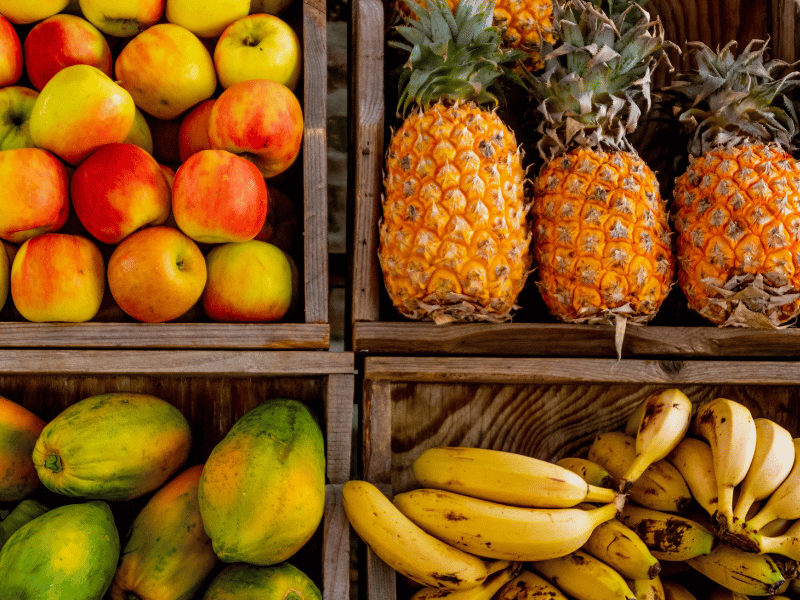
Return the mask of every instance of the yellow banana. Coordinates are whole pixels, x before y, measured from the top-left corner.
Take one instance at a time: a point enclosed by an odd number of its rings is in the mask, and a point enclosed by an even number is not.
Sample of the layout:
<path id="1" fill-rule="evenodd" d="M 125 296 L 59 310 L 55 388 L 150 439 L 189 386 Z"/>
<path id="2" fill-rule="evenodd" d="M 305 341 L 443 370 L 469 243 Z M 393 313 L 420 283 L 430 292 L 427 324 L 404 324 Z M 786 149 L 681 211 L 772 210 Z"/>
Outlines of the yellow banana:
<path id="1" fill-rule="evenodd" d="M 636 600 L 635 596 L 625 580 L 619 573 L 606 564 L 585 552 L 579 550 L 558 558 L 530 563 L 530 568 L 561 590 L 568 596 L 577 600 Z"/>
<path id="2" fill-rule="evenodd" d="M 625 471 L 620 479 L 620 491 L 625 492 L 641 476 L 645 469 L 655 462 L 664 459 L 686 434 L 690 424 L 693 408 L 692 402 L 682 391 L 672 388 L 653 393 L 640 403 L 640 408 L 632 414 L 626 427 L 626 434 L 635 438 L 635 458 Z"/>
<path id="3" fill-rule="evenodd" d="M 577 508 L 536 508 L 514 507 L 443 490 L 419 488 L 395 495 L 394 504 L 407 517 L 428 533 L 459 549 L 484 558 L 517 561 L 541 560 L 564 555 L 581 547 L 597 525 L 614 517 L 618 511 L 613 503 L 588 510 Z"/>
<path id="4" fill-rule="evenodd" d="M 697 600 L 697 598 L 683 586 L 680 584 L 671 580 L 664 579 L 662 582 L 662 587 L 664 591 L 665 600 Z"/>
<path id="5" fill-rule="evenodd" d="M 756 596 L 767 596 L 778 592 L 784 585 L 786 581 L 779 567 L 773 559 L 768 554 L 758 554 L 746 551 L 725 543 L 720 543 L 709 553 L 685 560 L 687 564 L 714 582 L 740 594 Z"/>
<path id="6" fill-rule="evenodd" d="M 588 485 L 580 476 L 565 468 L 550 462 L 515 453 L 482 448 L 456 447 L 435 447 L 423 451 L 413 463 L 413 472 L 421 487 L 447 490 L 478 498 L 515 506 L 546 508 L 572 507 L 582 502 L 611 503 L 616 497 L 614 490 Z"/>
<path id="7" fill-rule="evenodd" d="M 754 502 L 765 499 L 773 493 L 789 474 L 794 464 L 795 451 L 792 436 L 788 430 L 770 419 L 764 418 L 755 418 L 754 422 L 756 429 L 756 441 L 754 455 L 746 475 L 739 487 L 739 493 L 733 511 L 733 520 L 745 521 L 748 511 Z"/>
<path id="8" fill-rule="evenodd" d="M 718 532 L 723 533 L 732 521 L 733 513 L 733 490 L 745 478 L 755 451 L 756 439 L 756 427 L 750 410 L 741 403 L 724 398 L 715 398 L 698 408 L 689 431 L 694 435 L 704 438 L 711 446 L 714 459 L 714 471 L 717 484 L 718 504 L 715 520 Z"/>
<path id="9" fill-rule="evenodd" d="M 767 499 L 756 515 L 749 519 L 746 524 L 748 529 L 757 531 L 769 522 L 775 519 L 800 519 L 800 459 L 800 438 L 794 438 L 793 443 L 796 459 L 789 474 L 771 495 Z"/>
<path id="10" fill-rule="evenodd" d="M 621 522 L 629 527 L 642 539 L 653 555 L 660 561 L 682 561 L 700 555 L 710 553 L 718 541 L 712 532 L 694 520 L 681 516 L 639 506 L 629 502 L 624 507 L 619 518 Z"/>
<path id="11" fill-rule="evenodd" d="M 615 569 L 626 579 L 651 579 L 657 576 L 662 568 L 658 560 L 654 557 L 645 543 L 631 528 L 624 524 L 616 517 L 597 526 L 581 549 L 587 552 Z"/>
<path id="12" fill-rule="evenodd" d="M 712 516 L 716 511 L 718 503 L 718 494 L 711 446 L 706 441 L 696 438 L 684 437 L 679 443 L 668 455 L 665 459 L 680 472 L 689 488 L 694 499 Z"/>
<path id="13" fill-rule="evenodd" d="M 789 528 L 783 534 L 774 536 L 768 536 L 763 534 L 764 528 L 760 530 L 757 538 L 759 552 L 777 554 L 787 557 L 795 561 L 800 561 L 800 520 L 795 520 Z"/>
<path id="14" fill-rule="evenodd" d="M 606 470 L 596 463 L 585 458 L 575 457 L 565 457 L 558 460 L 556 464 L 569 470 L 577 474 L 587 483 L 598 487 L 609 488 L 613 486 L 614 482 L 612 477 Z"/>
<path id="15" fill-rule="evenodd" d="M 568 600 L 566 596 L 557 588 L 540 576 L 524 568 L 518 575 L 504 586 L 494 600 Z"/>
<path id="16" fill-rule="evenodd" d="M 665 600 L 665 594 L 662 583 L 659 577 L 649 579 L 636 579 L 626 581 L 633 592 L 637 600 Z"/>
<path id="17" fill-rule="evenodd" d="M 627 493 L 628 498 L 643 506 L 671 512 L 682 512 L 691 501 L 691 493 L 685 481 L 677 469 L 664 459 L 651 464 L 630 488 Z M 635 459 L 635 439 L 619 431 L 597 433 L 588 451 L 588 458 L 602 466 L 614 477 L 617 487 L 625 472 Z"/>
<path id="18" fill-rule="evenodd" d="M 478 586 L 464 590 L 443 590 L 439 588 L 427 586 L 417 591 L 411 596 L 410 600 L 432 600 L 436 599 L 457 600 L 492 600 L 499 591 L 520 572 L 522 563 L 516 561 L 509 566 L 489 576 Z"/>
<path id="19" fill-rule="evenodd" d="M 758 530 L 758 535 L 765 537 L 774 537 L 784 535 L 787 531 L 797 520 L 785 519 L 776 519 L 771 521 Z"/>
<path id="20" fill-rule="evenodd" d="M 708 600 L 749 600 L 748 596 L 733 591 L 722 586 L 716 586 L 711 591 L 708 597 Z"/>
<path id="21" fill-rule="evenodd" d="M 455 590 L 477 587 L 486 579 L 488 572 L 486 563 L 479 558 L 453 547 L 423 531 L 400 512 L 379 488 L 366 481 L 350 480 L 343 485 L 343 507 L 350 524 L 362 540 L 386 563 L 401 574 L 422 585 Z"/>

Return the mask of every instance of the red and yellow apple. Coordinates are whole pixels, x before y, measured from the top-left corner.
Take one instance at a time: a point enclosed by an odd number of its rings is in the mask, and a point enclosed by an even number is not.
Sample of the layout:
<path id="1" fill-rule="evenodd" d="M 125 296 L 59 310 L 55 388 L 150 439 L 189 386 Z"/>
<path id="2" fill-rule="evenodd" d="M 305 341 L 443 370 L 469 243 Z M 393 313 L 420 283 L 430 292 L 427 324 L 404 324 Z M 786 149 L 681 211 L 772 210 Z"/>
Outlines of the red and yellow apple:
<path id="1" fill-rule="evenodd" d="M 211 249 L 206 258 L 208 277 L 202 300 L 202 307 L 207 316 L 215 321 L 234 322 L 270 322 L 280 320 L 289 310 L 292 300 L 293 277 L 291 265 L 285 253 L 276 246 L 256 239 L 246 242 L 221 244 Z"/>
<path id="2" fill-rule="evenodd" d="M 37 90 L 41 90 L 48 81 L 62 68 L 77 64 L 87 64 L 97 68 L 110 77 L 112 73 L 112 53 L 105 36 L 87 20 L 78 16 L 61 13 L 48 18 L 34 25 L 26 36 L 23 47 L 26 72 L 31 83 Z"/>
<path id="3" fill-rule="evenodd" d="M 136 107 L 130 94 L 107 75 L 97 68 L 90 65 L 77 64 L 63 68 L 53 76 L 39 93 L 30 118 L 30 130 L 32 139 L 37 146 L 49 150 L 72 165 L 77 165 L 97 148 L 108 143 L 123 142 L 127 137 L 133 125 Z"/>
<path id="4" fill-rule="evenodd" d="M 121 38 L 131 37 L 156 24 L 162 16 L 164 11 L 164 0 L 80 0 L 79 5 L 84 17 L 104 33 Z"/>
<path id="5" fill-rule="evenodd" d="M 0 187 L 3 191 L 2 211 L 0 209 L 0 238 L 15 243 L 21 243 L 32 237 L 43 233 L 57 231 L 65 224 L 69 211 L 69 174 L 64 164 L 48 151 L 37 148 L 21 148 L 0 151 Z"/>
<path id="6" fill-rule="evenodd" d="M 268 209 L 268 191 L 263 177 L 254 164 L 244 158 L 223 150 L 206 149 L 193 154 L 177 168 L 173 183 L 172 196 L 172 213 L 180 230 L 197 242 L 210 243 L 241 242 L 253 239 L 263 227 Z"/>
<path id="7" fill-rule="evenodd" d="M 149 125 L 143 113 L 137 108 L 135 112 L 134 121 L 130 131 L 124 142 L 134 144 L 145 150 L 147 152 L 152 155 L 154 151 L 154 142 L 152 133 Z"/>
<path id="8" fill-rule="evenodd" d="M 251 0 L 250 11 L 251 14 L 260 13 L 265 13 L 277 16 L 279 16 L 291 5 L 293 0 Z"/>
<path id="9" fill-rule="evenodd" d="M 11 22 L 18 25 L 25 25 L 37 22 L 60 12 L 66 8 L 70 0 L 0 0 L 0 13 L 4 16 Z"/>
<path id="10" fill-rule="evenodd" d="M 18 148 L 30 148 L 35 146 L 30 134 L 30 117 L 39 92 L 26 86 L 13 86 L 0 87 L 0 150 L 6 150 Z"/>
<path id="11" fill-rule="evenodd" d="M 217 80 L 212 57 L 198 37 L 183 27 L 170 23 L 159 23 L 145 30 L 132 39 L 120 52 L 115 63 L 115 77 L 132 96 L 138 108 L 155 117 L 164 120 L 174 119 L 198 103 L 211 97 L 216 90 Z"/>
<path id="12" fill-rule="evenodd" d="M 211 148 L 210 142 L 208 136 L 208 124 L 210 119 L 211 111 L 215 101 L 214 99 L 209 99 L 200 103 L 185 114 L 181 121 L 178 134 L 179 154 L 181 162 L 185 161 L 190 156 L 198 151 Z"/>
<path id="13" fill-rule="evenodd" d="M 137 320 L 152 323 L 171 321 L 183 315 L 199 301 L 206 283 L 207 275 L 205 258 L 195 242 L 177 229 L 163 226 L 154 226 L 140 230 L 130 235 L 117 245 L 109 259 L 107 273 L 109 289 L 115 301 L 125 313 Z"/>
<path id="14" fill-rule="evenodd" d="M 16 30 L 10 21 L 0 13 L 0 86 L 5 86 L 12 85 L 19 80 L 23 72 L 23 64 L 24 66 L 22 44 Z"/>
<path id="15" fill-rule="evenodd" d="M 97 314 L 102 301 L 105 285 L 105 264 L 99 248 L 87 237 L 63 233 L 45 233 L 29 239 L 21 245 L 12 263 L 10 279 L 10 292 L 15 306 L 24 319 L 35 322 L 87 322 Z"/>
<path id="16" fill-rule="evenodd" d="M 199 37 L 209 38 L 218 37 L 229 24 L 242 17 L 248 15 L 250 8 L 250 0 L 166 0 L 165 14 L 167 21 L 184 27 Z"/>
<path id="17" fill-rule="evenodd" d="M 302 54 L 301 43 L 295 31 L 289 24 L 278 17 L 267 14 L 253 14 L 235 21 L 224 30 L 217 41 L 213 56 L 219 82 L 226 89 L 235 83 L 252 79 L 267 79 L 281 83 L 294 90 L 301 74 Z"/>
<path id="18" fill-rule="evenodd" d="M 212 148 L 223 149 L 233 153 L 243 155 L 257 166 L 266 179 L 284 173 L 294 162 L 300 153 L 303 135 L 303 118 L 302 107 L 293 92 L 283 84 L 265 79 L 254 79 L 234 84 L 222 92 L 213 106 L 209 126 L 209 138 Z"/>
<path id="19" fill-rule="evenodd" d="M 158 162 L 148 152 L 133 144 L 118 143 L 105 145 L 86 158 L 75 170 L 71 178 L 70 191 L 74 211 L 88 233 L 101 242 L 108 244 L 117 244 L 133 232 L 143 227 L 164 224 L 171 210 L 171 199 L 170 188 Z"/>

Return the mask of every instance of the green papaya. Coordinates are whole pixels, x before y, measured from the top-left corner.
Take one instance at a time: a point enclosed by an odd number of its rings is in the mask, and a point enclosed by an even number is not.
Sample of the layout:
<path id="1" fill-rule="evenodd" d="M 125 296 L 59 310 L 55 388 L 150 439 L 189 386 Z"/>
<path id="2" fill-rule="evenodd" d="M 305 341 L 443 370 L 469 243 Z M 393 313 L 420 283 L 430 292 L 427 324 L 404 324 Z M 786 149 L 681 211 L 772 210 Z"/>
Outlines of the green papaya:
<path id="1" fill-rule="evenodd" d="M 20 501 L 8 515 L 7 517 L 0 521 L 0 548 L 2 548 L 14 532 L 27 523 L 48 511 L 48 507 L 38 501 L 29 498 Z"/>
<path id="2" fill-rule="evenodd" d="M 258 404 L 236 421 L 226 435 L 212 450 L 205 464 L 198 488 L 198 499 L 203 522 L 218 557 L 226 563 L 245 562 L 263 566 L 275 564 L 287 560 L 311 538 L 322 520 L 325 502 L 325 456 L 323 436 L 315 417 L 305 405 L 297 400 L 278 398 Z"/>
<path id="3" fill-rule="evenodd" d="M 100 600 L 108 590 L 115 572 L 120 551 L 120 539 L 109 504 L 102 501 L 89 501 L 84 503 L 68 504 L 57 507 L 32 520 L 17 530 L 0 550 L 0 598 L 11 600 Z"/>
<path id="4" fill-rule="evenodd" d="M 44 427 L 33 449 L 33 461 L 40 479 L 49 490 L 64 495 L 88 499 L 124 501 L 140 497 L 158 488 L 177 472 L 187 459 L 191 448 L 192 434 L 188 421 L 178 409 L 167 401 L 151 395 L 127 392 L 112 392 L 83 399 L 66 408 Z"/>
<path id="5" fill-rule="evenodd" d="M 202 600 L 261 600 L 266 599 L 295 600 L 323 600 L 318 586 L 302 571 L 289 563 L 284 563 L 268 566 L 261 566 L 244 563 L 236 563 L 229 565 L 217 574 L 207 589 Z"/>

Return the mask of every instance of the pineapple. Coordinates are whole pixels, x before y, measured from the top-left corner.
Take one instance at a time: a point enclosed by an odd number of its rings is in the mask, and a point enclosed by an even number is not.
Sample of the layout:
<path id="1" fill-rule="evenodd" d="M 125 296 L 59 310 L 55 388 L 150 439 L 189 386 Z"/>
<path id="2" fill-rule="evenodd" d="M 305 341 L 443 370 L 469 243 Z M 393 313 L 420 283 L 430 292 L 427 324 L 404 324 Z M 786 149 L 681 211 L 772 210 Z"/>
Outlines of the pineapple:
<path id="1" fill-rule="evenodd" d="M 784 95 L 796 82 L 800 73 L 791 72 L 779 79 L 774 75 L 788 65 L 778 60 L 765 61 L 767 43 L 753 39 L 738 57 L 734 55 L 735 41 L 714 52 L 702 43 L 692 44 L 697 65 L 696 71 L 677 74 L 671 90 L 686 103 L 676 110 L 679 121 L 690 135 L 688 169 L 675 180 L 678 281 L 692 309 L 716 325 L 781 328 L 800 313 L 800 166 L 790 153 L 792 137 L 797 133 L 796 116 L 790 103 L 784 103 Z"/>
<path id="2" fill-rule="evenodd" d="M 643 102 L 645 112 L 650 106 L 650 74 L 661 59 L 666 59 L 666 42 L 659 22 L 650 22 L 649 14 L 636 3 L 608 15 L 586 0 L 567 0 L 556 16 L 556 37 L 566 42 L 547 51 L 544 74 L 528 74 L 531 90 L 540 114 L 538 150 L 543 162 L 534 183 L 534 265 L 537 270 L 537 286 L 550 312 L 561 322 L 614 324 L 617 328 L 617 353 L 627 323 L 644 323 L 654 317 L 673 285 L 674 267 L 668 216 L 655 175 L 625 137 L 635 129 L 643 110 L 636 102 Z"/>
<path id="3" fill-rule="evenodd" d="M 499 77 L 505 75 L 522 84 L 507 65 L 525 57 L 523 52 L 500 49 L 500 31 L 491 25 L 492 3 L 462 0 L 454 15 L 443 0 L 428 0 L 429 13 L 400 30 L 414 45 L 395 44 L 409 52 L 409 62 L 400 80 L 399 113 L 408 115 L 391 138 L 385 160 L 383 211 L 379 229 L 379 260 L 390 299 L 401 314 L 412 319 L 431 319 L 438 323 L 457 320 L 509 321 L 530 269 L 530 241 L 529 210 L 521 152 L 514 135 L 493 110 L 484 107 L 499 104 Z"/>

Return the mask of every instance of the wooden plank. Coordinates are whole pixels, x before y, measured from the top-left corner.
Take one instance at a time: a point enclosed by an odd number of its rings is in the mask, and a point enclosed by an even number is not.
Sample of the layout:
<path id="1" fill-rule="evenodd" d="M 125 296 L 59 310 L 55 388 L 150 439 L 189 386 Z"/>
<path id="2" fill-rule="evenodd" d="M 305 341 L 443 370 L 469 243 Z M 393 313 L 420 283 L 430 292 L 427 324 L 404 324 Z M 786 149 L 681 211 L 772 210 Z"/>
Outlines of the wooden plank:
<path id="1" fill-rule="evenodd" d="M 374 483 L 389 483 L 392 451 L 389 437 L 386 433 L 391 431 L 392 419 L 390 398 L 391 386 L 388 381 L 376 381 L 365 381 L 362 401 L 363 453 L 363 465 L 362 469 L 364 478 Z"/>
<path id="2" fill-rule="evenodd" d="M 13 374 L 46 375 L 83 373 L 96 375 L 115 374 L 130 375 L 145 374 L 159 374 L 165 376 L 209 376 L 240 377 L 282 375 L 301 377 L 306 376 L 354 373 L 354 358 L 352 353 L 305 351 L 198 351 L 190 350 L 177 352 L 168 350 L 36 350 L 23 349 L 19 350 L 0 350 L 0 374 Z"/>
<path id="3" fill-rule="evenodd" d="M 548 383 L 610 383 L 674 385 L 731 383 L 753 385 L 800 385 L 800 368 L 792 362 L 764 361 L 695 361 L 584 359 L 517 358 L 512 360 L 506 358 L 490 357 L 366 357 L 364 364 L 364 377 L 369 382 L 426 382 L 455 383 L 464 382 L 533 384 Z M 375 413 L 381 415 L 380 401 L 389 391 L 382 388 L 383 393 L 378 396 L 379 401 L 371 406 L 371 413 L 365 413 L 365 419 Z"/>
<path id="4" fill-rule="evenodd" d="M 305 320 L 309 323 L 328 323 L 328 250 L 327 235 L 328 231 L 326 103 L 327 99 L 327 25 L 325 0 L 303 0 L 303 51 L 304 55 L 303 92 L 304 127 L 303 152 L 304 226 L 304 265 Z"/>
<path id="5" fill-rule="evenodd" d="M 323 589 L 323 600 L 349 600 L 350 596 L 350 525 L 343 511 L 341 484 L 327 484 L 326 489 L 326 507 L 324 517 L 324 544 L 322 569 Z"/>
<path id="6" fill-rule="evenodd" d="M 800 21 L 800 0 L 770 0 L 771 20 L 770 27 L 772 34 L 772 39 L 773 57 L 792 63 L 800 58 L 800 38 L 797 31 Z"/>
<path id="7" fill-rule="evenodd" d="M 352 475 L 351 461 L 352 449 L 354 397 L 355 389 L 355 378 L 352 374 L 332 374 L 327 377 L 326 392 L 326 424 L 328 455 L 327 471 L 328 481 L 334 484 L 341 484 L 350 479 Z"/>

